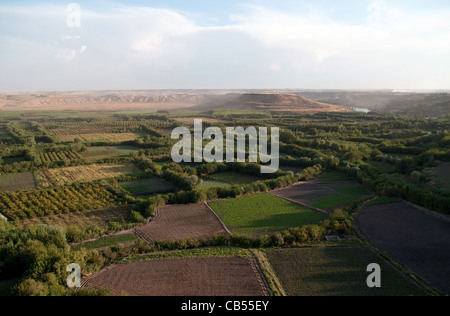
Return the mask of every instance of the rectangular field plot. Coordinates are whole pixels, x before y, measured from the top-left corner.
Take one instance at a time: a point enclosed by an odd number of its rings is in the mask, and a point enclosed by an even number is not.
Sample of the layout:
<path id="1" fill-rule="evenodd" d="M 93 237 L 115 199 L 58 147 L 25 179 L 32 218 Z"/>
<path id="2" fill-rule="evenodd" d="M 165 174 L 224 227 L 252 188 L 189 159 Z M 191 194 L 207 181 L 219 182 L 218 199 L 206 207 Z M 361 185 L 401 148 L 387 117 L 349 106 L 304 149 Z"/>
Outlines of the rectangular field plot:
<path id="1" fill-rule="evenodd" d="M 249 184 L 262 179 L 252 175 L 248 175 L 236 172 L 235 172 L 229 171 L 231 172 L 223 172 L 214 174 L 210 176 L 213 180 L 219 181 L 233 185 L 236 184 L 240 185 L 245 184 Z"/>
<path id="2" fill-rule="evenodd" d="M 312 207 L 327 211 L 331 211 L 337 208 L 345 206 L 358 201 L 364 197 L 368 196 L 371 194 L 355 181 L 340 181 L 320 182 L 310 181 L 312 182 L 304 182 L 285 188 L 273 191 L 271 193 L 282 198 L 283 198 L 305 204 Z M 336 176 L 332 174 L 331 178 L 336 178 Z"/>
<path id="3" fill-rule="evenodd" d="M 90 161 L 100 160 L 100 159 L 120 157 L 129 155 L 131 153 L 135 153 L 139 152 L 139 148 L 132 146 L 128 146 L 122 145 L 124 146 L 106 146 L 92 147 L 88 147 L 86 151 L 82 153 L 82 156 Z"/>
<path id="4" fill-rule="evenodd" d="M 55 135 L 57 139 L 61 142 L 72 142 L 76 139 L 80 139 L 81 141 L 92 142 L 113 142 L 118 143 L 122 142 L 135 140 L 141 136 L 136 133 L 93 133 L 91 134 L 85 134 L 63 135 Z"/>
<path id="5" fill-rule="evenodd" d="M 116 164 L 97 164 L 82 166 L 69 167 L 57 169 L 51 169 L 39 172 L 40 179 L 39 185 L 44 188 L 55 186 L 68 185 L 74 183 L 81 183 L 117 177 L 125 175 L 134 175 L 141 174 L 141 170 L 131 163 L 118 163 Z"/>
<path id="6" fill-rule="evenodd" d="M 360 247 L 350 248 L 328 248 L 277 249 L 266 252 L 267 256 L 274 270 L 288 294 L 292 296 L 408 296 L 412 295 L 417 296 L 428 295 L 425 291 L 398 271 L 390 264 L 367 248 Z M 382 288 L 369 288 L 366 281 L 370 273 L 366 272 L 368 265 L 376 262 L 381 268 Z"/>
<path id="7" fill-rule="evenodd" d="M 283 230 L 294 227 L 300 227 L 309 224 L 316 224 L 325 218 L 326 215 L 306 208 L 278 197 L 268 194 L 257 194 L 234 199 L 214 201 L 210 203 L 211 208 L 215 211 L 225 224 L 232 232 L 241 233 L 259 234 Z"/>
<path id="8" fill-rule="evenodd" d="M 268 296 L 268 291 L 256 263 L 251 258 L 235 257 L 211 257 L 209 258 L 190 258 L 140 261 L 127 263 L 110 267 L 94 275 L 83 282 L 85 288 L 92 288 L 109 287 L 114 295 L 119 295 L 124 292 L 131 296 Z"/>
<path id="9" fill-rule="evenodd" d="M 129 192 L 133 195 L 138 196 L 145 196 L 152 195 L 156 193 L 163 193 L 172 192 L 177 190 L 177 188 L 166 180 L 154 178 L 148 179 L 143 179 L 121 183 L 120 186 Z"/>
<path id="10" fill-rule="evenodd" d="M 125 220 L 133 206 L 120 206 L 116 207 L 113 207 L 97 210 L 81 212 L 82 211 L 67 213 L 49 215 L 42 217 L 21 220 L 16 222 L 15 225 L 19 227 L 34 226 L 43 224 L 51 226 L 57 225 L 63 228 L 66 228 L 70 226 L 76 226 L 79 228 L 87 228 L 91 226 L 98 227 L 106 229 L 111 221 L 116 221 Z"/>
<path id="11" fill-rule="evenodd" d="M 21 190 L 23 191 L 36 189 L 36 185 L 34 177 L 32 173 L 22 173 L 20 174 L 12 174 L 0 175 L 0 192 L 17 191 Z"/>
<path id="12" fill-rule="evenodd" d="M 175 205 L 163 207 L 158 209 L 152 222 L 148 224 L 138 227 L 137 230 L 144 235 L 149 240 L 182 240 L 188 238 L 198 239 L 201 238 L 210 238 L 219 235 L 229 235 L 219 220 L 203 202 L 197 204 L 181 205 Z"/>

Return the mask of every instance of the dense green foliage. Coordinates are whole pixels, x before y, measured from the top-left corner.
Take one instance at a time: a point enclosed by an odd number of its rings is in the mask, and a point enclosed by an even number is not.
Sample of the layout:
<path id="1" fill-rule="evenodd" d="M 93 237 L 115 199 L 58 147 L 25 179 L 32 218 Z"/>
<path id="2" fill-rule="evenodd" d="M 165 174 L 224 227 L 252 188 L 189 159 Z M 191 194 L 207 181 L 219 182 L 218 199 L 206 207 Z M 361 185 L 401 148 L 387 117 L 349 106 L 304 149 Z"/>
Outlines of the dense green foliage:
<path id="1" fill-rule="evenodd" d="M 437 117 L 415 115 L 411 117 L 378 113 L 330 113 L 306 114 L 215 110 L 211 112 L 169 112 L 133 114 L 97 113 L 79 115 L 71 112 L 28 113 L 4 112 L 0 114 L 0 179 L 10 179 L 12 174 L 34 172 L 35 177 L 41 170 L 98 163 L 133 162 L 143 173 L 89 183 L 60 186 L 44 190 L 25 186 L 0 195 L 0 212 L 12 222 L 0 221 L 0 279 L 20 278 L 19 284 L 13 287 L 14 294 L 27 295 L 107 295 L 108 291 L 70 291 L 65 285 L 66 265 L 75 261 L 82 266 L 83 274 L 95 271 L 108 264 L 140 254 L 169 250 L 197 249 L 203 247 L 221 247 L 216 252 L 234 252 L 227 247 L 290 247 L 323 241 L 326 233 L 342 235 L 354 234 L 354 214 L 363 202 L 364 190 L 353 187 L 334 186 L 337 196 L 317 199 L 315 206 L 323 208 L 345 204 L 345 208 L 334 210 L 329 217 L 310 218 L 299 212 L 293 220 L 287 211 L 289 203 L 263 193 L 315 178 L 326 172 L 319 180 L 327 182 L 356 179 L 370 191 L 382 197 L 379 201 L 388 201 L 392 198 L 401 198 L 435 211 L 450 213 L 450 187 L 438 182 L 435 170 L 447 170 L 441 166 L 450 161 L 450 121 L 444 114 Z M 224 130 L 228 126 L 280 127 L 280 164 L 284 167 L 295 167 L 296 172 L 278 172 L 271 175 L 261 175 L 259 163 L 207 163 L 173 164 L 169 156 L 174 141 L 170 137 L 170 130 L 183 124 L 173 118 L 202 117 L 217 120 L 217 124 L 205 123 L 204 127 L 217 126 Z M 101 251 L 69 248 L 68 243 L 77 242 L 130 228 L 151 219 L 158 207 L 170 204 L 183 204 L 203 202 L 218 199 L 229 199 L 216 204 L 231 204 L 221 216 L 233 228 L 238 220 L 235 213 L 242 209 L 239 225 L 247 226 L 229 238 L 220 235 L 211 239 L 171 241 L 158 241 L 150 245 L 131 236 L 102 239 L 85 247 L 92 248 L 105 247 Z M 70 226 L 65 229 L 46 226 L 15 228 L 13 222 L 48 215 L 87 211 L 125 204 L 136 204 L 124 220 L 110 220 L 108 228 Z M 134 198 L 130 194 L 146 191 L 139 185 L 151 180 L 163 179 L 174 188 L 174 192 L 163 194 L 154 191 L 150 197 Z M 87 140 L 82 135 L 94 135 L 103 133 L 136 135 L 136 139 L 127 141 Z M 444 96 L 436 96 L 432 101 L 438 114 L 444 111 L 447 104 Z M 203 179 L 213 179 L 229 184 L 225 186 L 202 186 Z M 123 189 L 129 181 L 137 181 L 129 186 L 130 193 Z M 414 113 L 423 113 L 415 106 Z M 107 150 L 107 146 L 114 146 L 115 150 Z M 103 152 L 94 154 L 99 147 Z M 8 182 L 3 183 L 8 190 Z"/>

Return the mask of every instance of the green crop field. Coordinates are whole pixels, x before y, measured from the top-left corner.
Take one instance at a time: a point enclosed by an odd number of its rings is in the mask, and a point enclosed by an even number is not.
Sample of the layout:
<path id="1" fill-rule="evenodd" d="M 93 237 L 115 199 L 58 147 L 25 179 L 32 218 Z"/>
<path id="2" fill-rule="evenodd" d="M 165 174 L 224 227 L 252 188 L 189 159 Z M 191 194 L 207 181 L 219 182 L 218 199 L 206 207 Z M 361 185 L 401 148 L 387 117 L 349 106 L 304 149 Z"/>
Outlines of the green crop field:
<path id="1" fill-rule="evenodd" d="M 266 253 L 272 266 L 288 294 L 295 296 L 420 296 L 428 294 L 405 277 L 382 258 L 367 248 L 360 247 L 350 248 L 321 248 L 280 249 L 272 250 Z M 369 274 L 365 271 L 370 263 L 377 263 L 381 266 L 382 280 L 382 288 L 368 288 L 366 281 Z"/>
<path id="2" fill-rule="evenodd" d="M 243 174 L 235 172 L 220 172 L 222 173 L 218 173 L 211 175 L 211 178 L 215 180 L 227 183 L 232 185 L 237 184 L 249 184 L 256 181 L 261 180 L 261 179 L 255 176 Z"/>
<path id="3" fill-rule="evenodd" d="M 170 183 L 164 180 L 155 178 L 150 178 L 148 179 L 143 179 L 132 181 L 121 183 L 120 186 L 132 194 L 139 195 L 143 195 L 147 194 L 150 195 L 155 193 L 168 192 L 176 191 L 178 189 Z"/>
<path id="4" fill-rule="evenodd" d="M 310 201 L 310 205 L 317 208 L 324 210 L 331 210 L 337 207 L 344 206 L 358 201 L 364 197 L 372 194 L 366 190 L 354 181 L 342 181 L 336 180 L 332 182 L 321 183 L 322 186 L 330 188 L 337 192 L 334 194 L 316 197 L 312 198 Z M 338 174 L 331 176 L 336 179 L 339 175 Z"/>
<path id="5" fill-rule="evenodd" d="M 315 224 L 324 219 L 326 215 L 303 207 L 299 205 L 274 196 L 266 193 L 242 197 L 234 199 L 214 201 L 210 203 L 211 208 L 215 211 L 224 222 L 227 227 L 231 229 L 231 232 L 256 234 L 269 232 L 280 231 L 293 227 L 299 227 L 309 224 Z"/>
<path id="6" fill-rule="evenodd" d="M 223 181 L 207 179 L 203 179 L 202 186 L 202 188 L 206 189 L 218 187 L 231 187 L 231 184 L 228 183 Z"/>
<path id="7" fill-rule="evenodd" d="M 87 249 L 85 250 L 97 249 L 111 246 L 120 245 L 118 244 L 125 245 L 137 240 L 137 238 L 132 234 L 128 234 L 124 235 L 121 235 L 104 237 L 94 241 L 85 243 L 84 244 L 71 247 L 72 251 L 73 250 Z"/>
<path id="8" fill-rule="evenodd" d="M 319 177 L 319 181 L 341 181 L 354 180 L 344 174 L 337 172 L 332 171 L 330 172 L 325 173 Z"/>

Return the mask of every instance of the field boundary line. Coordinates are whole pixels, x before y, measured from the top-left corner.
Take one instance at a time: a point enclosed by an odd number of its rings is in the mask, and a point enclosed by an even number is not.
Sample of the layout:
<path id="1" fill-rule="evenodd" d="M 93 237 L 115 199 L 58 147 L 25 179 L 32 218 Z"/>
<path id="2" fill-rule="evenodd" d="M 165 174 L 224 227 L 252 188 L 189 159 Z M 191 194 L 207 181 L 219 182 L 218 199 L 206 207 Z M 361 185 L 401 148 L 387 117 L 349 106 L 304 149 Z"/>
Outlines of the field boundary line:
<path id="1" fill-rule="evenodd" d="M 259 264 L 257 259 L 254 254 L 252 257 L 248 258 L 249 263 L 255 275 L 260 286 L 262 291 L 264 292 L 264 296 L 270 296 L 271 292 L 271 290 L 267 282 L 263 272 L 260 265 Z"/>
<path id="2" fill-rule="evenodd" d="M 261 272 L 267 288 L 268 288 L 270 293 L 271 293 L 275 296 L 288 296 L 288 295 L 274 271 L 269 261 L 264 252 L 256 249 L 249 250 L 250 251 L 259 266 Z"/>
<path id="3" fill-rule="evenodd" d="M 414 208 L 426 214 L 434 217 L 437 219 L 442 220 L 446 222 L 450 223 L 450 216 L 439 212 L 433 211 L 415 204 L 411 202 L 405 200 L 401 200 L 404 202 Z"/>
<path id="4" fill-rule="evenodd" d="M 329 216 L 331 214 L 324 210 L 308 205 L 299 201 L 284 197 L 277 195 L 275 192 L 271 191 L 272 192 L 268 192 L 272 195 L 290 202 L 297 204 L 301 206 L 324 214 Z"/>
<path id="5" fill-rule="evenodd" d="M 143 240 L 150 245 L 154 245 L 154 241 L 141 231 L 137 228 L 134 228 L 133 230 L 133 234 L 138 238 L 142 240 Z"/>
<path id="6" fill-rule="evenodd" d="M 207 202 L 203 202 L 217 219 L 222 226 L 223 228 L 229 236 L 232 236 L 232 234 L 231 232 L 224 223 L 221 219 L 216 213 L 210 206 Z"/>

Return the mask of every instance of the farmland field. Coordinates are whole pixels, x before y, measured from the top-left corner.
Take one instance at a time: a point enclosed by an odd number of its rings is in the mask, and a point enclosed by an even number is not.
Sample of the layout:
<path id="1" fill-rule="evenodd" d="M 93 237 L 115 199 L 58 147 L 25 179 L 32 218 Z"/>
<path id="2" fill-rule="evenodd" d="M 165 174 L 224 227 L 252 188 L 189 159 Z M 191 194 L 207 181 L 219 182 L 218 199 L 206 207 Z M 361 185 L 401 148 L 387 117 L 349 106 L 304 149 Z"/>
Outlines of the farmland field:
<path id="1" fill-rule="evenodd" d="M 79 166 L 45 170 L 38 173 L 41 179 L 38 185 L 44 188 L 54 186 L 60 186 L 75 183 L 81 183 L 117 177 L 125 175 L 135 175 L 141 173 L 139 169 L 130 163 L 119 163 L 115 164 L 98 164 Z"/>
<path id="2" fill-rule="evenodd" d="M 217 173 L 210 176 L 213 180 L 224 182 L 232 185 L 237 184 L 249 184 L 256 181 L 261 180 L 261 179 L 255 176 L 240 173 L 234 172 L 220 172 L 222 173 Z"/>
<path id="3" fill-rule="evenodd" d="M 88 147 L 86 151 L 82 153 L 82 156 L 91 161 L 93 161 L 108 158 L 113 158 L 118 157 L 125 156 L 131 153 L 137 153 L 139 150 L 139 148 L 132 146 L 127 146 L 123 145 L 121 146 L 106 146 L 92 147 Z"/>
<path id="4" fill-rule="evenodd" d="M 152 222 L 136 228 L 150 240 L 180 240 L 188 238 L 197 238 L 212 237 L 220 234 L 229 235 L 218 219 L 203 202 L 198 204 L 182 205 L 177 205 L 162 207 L 158 209 Z"/>
<path id="5" fill-rule="evenodd" d="M 23 191 L 36 189 L 36 185 L 34 177 L 32 173 L 24 173 L 20 174 L 16 174 L 0 175 L 0 192 L 12 191 L 16 191 L 21 190 Z"/>
<path id="6" fill-rule="evenodd" d="M 234 199 L 214 201 L 209 203 L 212 208 L 232 232 L 257 234 L 284 230 L 293 227 L 298 227 L 309 224 L 315 224 L 324 219 L 326 215 L 306 208 L 294 203 L 290 202 L 269 194 L 264 193 L 255 195 L 246 196 Z"/>
<path id="7" fill-rule="evenodd" d="M 330 247 L 319 248 L 277 249 L 266 252 L 268 259 L 288 294 L 294 296 L 407 296 L 414 295 L 421 296 L 427 293 L 395 269 L 381 257 L 377 255 L 367 248 L 359 247 L 350 248 Z M 382 287 L 372 289 L 367 286 L 366 281 L 368 274 L 366 270 L 370 263 L 379 263 L 382 273 Z"/>
<path id="8" fill-rule="evenodd" d="M 446 106 L 450 100 L 445 94 L 429 94 L 429 100 L 443 107 L 435 118 L 433 112 L 410 117 L 401 111 L 393 115 L 377 108 L 369 113 L 357 113 L 344 108 L 339 112 L 320 112 L 331 108 L 301 96 L 305 91 L 276 92 L 240 91 L 159 91 L 58 92 L 47 94 L 37 92 L 32 95 L 0 94 L 0 279 L 0 296 L 5 291 L 18 296 L 35 296 L 107 295 L 107 291 L 76 291 L 67 287 L 65 268 L 71 262 L 79 263 L 88 290 L 108 285 L 116 296 L 123 291 L 131 295 L 285 295 L 419 295 L 448 293 L 450 224 L 444 220 L 450 206 L 450 125 Z M 224 133 L 231 127 L 251 130 L 279 129 L 280 172 L 261 175 L 261 165 L 269 152 L 276 152 L 276 132 L 268 135 L 267 147 L 258 139 L 259 159 L 257 163 L 221 160 L 219 141 L 215 150 L 218 162 L 187 159 L 198 144 L 209 145 L 208 135 L 192 138 L 192 121 L 203 117 L 205 129 L 216 126 Z M 381 264 L 382 289 L 369 289 L 366 284 L 368 263 Z M 175 127 L 187 128 L 191 133 L 191 146 L 171 137 Z M 182 144 L 183 162 L 176 163 L 171 150 Z M 335 103 L 350 101 L 340 91 Z M 15 278 L 13 286 L 2 289 L 4 282 Z M 224 141 L 224 156 L 234 147 Z M 252 146 L 250 142 L 245 146 L 247 158 Z M 183 140 L 189 140 L 187 130 L 183 128 Z M 52 111 L 63 106 L 72 110 Z M 328 92 L 317 96 L 327 100 Z M 411 202 L 429 210 L 418 209 Z M 245 136 L 246 143 L 254 138 Z"/>
<path id="9" fill-rule="evenodd" d="M 76 139 L 80 139 L 81 141 L 92 142 L 113 142 L 117 143 L 134 140 L 140 137 L 140 135 L 135 133 L 94 133 L 92 134 L 84 134 L 64 135 L 56 134 L 57 139 L 62 142 L 72 142 Z"/>
<path id="10" fill-rule="evenodd" d="M 52 152 L 44 153 L 40 155 L 40 158 L 43 163 L 48 163 L 58 161 L 65 161 L 78 159 L 82 159 L 83 158 L 79 153 L 73 152 L 66 151 L 62 152 Z"/>
<path id="11" fill-rule="evenodd" d="M 177 190 L 177 188 L 167 181 L 162 179 L 154 178 L 147 179 L 143 179 L 126 182 L 120 183 L 120 186 L 126 190 L 131 194 L 137 196 L 144 196 L 151 195 L 157 193 L 163 193 L 172 192 Z"/>
<path id="12" fill-rule="evenodd" d="M 229 257 L 219 258 L 211 257 L 209 258 L 171 259 L 159 260 L 150 260 L 134 262 L 112 266 L 88 279 L 84 286 L 88 288 L 98 288 L 104 286 L 111 287 L 113 295 L 119 295 L 124 292 L 131 296 L 267 296 L 268 292 L 256 263 L 249 258 L 235 257 Z"/>
<path id="13" fill-rule="evenodd" d="M 108 207 L 121 205 L 123 202 L 116 194 L 109 189 L 98 185 L 84 184 L 76 187 L 64 188 L 55 188 L 43 190 L 37 190 L 10 194 L 6 193 L 0 195 L 0 212 L 10 220 L 16 221 L 38 217 L 43 217 L 48 215 L 57 214 L 96 210 Z"/>
<path id="14" fill-rule="evenodd" d="M 88 211 L 78 211 L 67 213 L 55 214 L 29 219 L 25 219 L 15 222 L 15 226 L 20 227 L 24 227 L 36 225 L 57 225 L 64 228 L 71 226 L 76 226 L 80 228 L 94 227 L 107 228 L 109 223 L 113 220 L 124 220 L 132 208 L 132 206 L 116 206 L 103 209 Z"/>
<path id="15" fill-rule="evenodd" d="M 450 260 L 450 219 L 444 220 L 419 209 L 406 202 L 397 202 L 397 203 L 374 205 L 363 208 L 358 214 L 357 223 L 363 235 L 378 248 L 382 250 L 414 272 L 423 277 L 446 294 L 450 294 L 450 268 L 448 264 Z"/>
<path id="16" fill-rule="evenodd" d="M 9 158 L 3 158 L 3 163 L 6 164 L 11 164 L 19 162 L 26 161 L 26 158 L 24 157 L 11 157 Z"/>
<path id="17" fill-rule="evenodd" d="M 271 193 L 277 196 L 308 205 L 322 210 L 331 211 L 336 208 L 350 204 L 359 200 L 363 197 L 370 195 L 371 194 L 355 181 L 341 181 L 345 178 L 339 178 L 339 175 L 325 175 L 327 176 L 321 179 L 342 179 L 339 181 L 320 182 L 314 181 L 300 183 L 293 186 L 273 191 Z"/>
<path id="18" fill-rule="evenodd" d="M 118 235 L 114 235 L 101 238 L 94 241 L 90 241 L 79 245 L 71 246 L 71 250 L 79 250 L 83 248 L 87 250 L 104 248 L 110 246 L 121 245 L 125 246 L 130 244 L 138 239 L 132 234 L 122 234 Z"/>
<path id="19" fill-rule="evenodd" d="M 206 189 L 218 187 L 230 187 L 231 185 L 229 183 L 217 180 L 205 179 L 201 179 L 203 180 L 202 184 L 202 188 Z"/>

